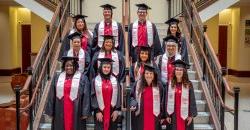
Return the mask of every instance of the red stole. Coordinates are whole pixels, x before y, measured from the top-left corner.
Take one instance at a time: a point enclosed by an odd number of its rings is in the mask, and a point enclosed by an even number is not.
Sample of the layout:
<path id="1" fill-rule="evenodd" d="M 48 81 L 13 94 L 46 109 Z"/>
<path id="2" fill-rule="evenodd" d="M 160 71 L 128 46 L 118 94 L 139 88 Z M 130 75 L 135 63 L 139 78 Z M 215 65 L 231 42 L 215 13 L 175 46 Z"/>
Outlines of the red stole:
<path id="1" fill-rule="evenodd" d="M 138 37 L 138 46 L 147 46 L 147 31 L 146 22 L 144 23 L 140 23 L 139 21 L 138 28 L 138 35 L 137 33 Z"/>
<path id="2" fill-rule="evenodd" d="M 87 51 L 88 38 L 86 34 L 84 34 L 81 40 L 81 48 L 86 51 Z"/>
<path id="3" fill-rule="evenodd" d="M 139 71 L 140 71 L 140 76 L 142 76 L 144 71 L 144 64 L 141 64 Z"/>
<path id="4" fill-rule="evenodd" d="M 105 58 L 109 58 L 112 59 L 112 53 L 109 54 L 105 53 Z"/>
<path id="5" fill-rule="evenodd" d="M 143 93 L 143 103 L 144 107 L 143 105 L 144 115 L 144 127 L 143 125 L 144 130 L 154 130 L 155 128 L 155 123 L 154 119 L 155 119 L 153 112 L 153 91 L 152 86 L 148 86 L 144 88 Z"/>
<path id="6" fill-rule="evenodd" d="M 179 130 L 185 130 L 185 120 L 182 119 L 181 114 L 181 104 L 182 88 L 182 84 L 177 84 L 175 90 L 175 105 L 176 121 L 176 129 Z"/>
<path id="7" fill-rule="evenodd" d="M 104 35 L 112 35 L 112 22 L 108 24 L 105 22 L 104 25 Z"/>
<path id="8" fill-rule="evenodd" d="M 103 120 L 104 118 L 103 122 L 104 130 L 108 130 L 109 129 L 110 119 L 110 115 L 112 114 L 110 114 L 112 94 L 113 91 L 111 81 L 109 80 L 102 80 L 102 91 L 103 95 L 104 107 L 105 105 L 103 112 L 104 117 Z"/>
<path id="9" fill-rule="evenodd" d="M 174 70 L 175 67 L 174 66 L 172 63 L 175 59 L 175 56 L 174 56 L 170 58 L 168 58 L 167 66 L 166 70 L 167 69 L 168 74 L 167 78 L 168 77 L 167 81 L 171 80 L 173 78 Z"/>
<path id="10" fill-rule="evenodd" d="M 71 101 L 70 97 L 70 93 L 71 89 L 72 79 L 65 79 L 64 86 L 64 105 L 63 103 L 64 107 L 64 126 L 65 130 L 72 130 L 74 129 L 73 124 L 73 114 L 74 110 L 73 101 Z"/>

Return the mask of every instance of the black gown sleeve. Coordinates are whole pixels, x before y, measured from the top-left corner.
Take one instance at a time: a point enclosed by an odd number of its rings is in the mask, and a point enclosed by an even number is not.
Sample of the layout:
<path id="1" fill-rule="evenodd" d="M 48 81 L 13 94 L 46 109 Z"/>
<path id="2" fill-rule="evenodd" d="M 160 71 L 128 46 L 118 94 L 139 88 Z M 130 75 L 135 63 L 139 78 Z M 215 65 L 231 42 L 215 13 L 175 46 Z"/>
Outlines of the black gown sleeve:
<path id="1" fill-rule="evenodd" d="M 47 101 L 47 104 L 45 110 L 45 114 L 51 117 L 54 117 L 55 115 L 55 107 L 56 93 L 55 86 L 56 88 L 57 78 L 60 76 L 56 74 L 54 77 L 50 87 L 49 93 Z"/>
<path id="2" fill-rule="evenodd" d="M 117 84 L 118 90 L 117 101 L 116 105 L 114 109 L 118 111 L 121 111 L 121 95 L 122 97 L 121 92 L 121 84 L 120 86 L 119 81 L 117 82 L 118 86 Z"/>
<path id="3" fill-rule="evenodd" d="M 136 86 L 137 82 L 133 83 L 133 85 L 131 87 L 130 100 L 130 106 L 132 107 L 133 106 L 137 108 L 138 106 L 138 102 L 136 100 Z"/>
<path id="4" fill-rule="evenodd" d="M 125 46 L 124 42 L 125 44 L 123 30 L 121 25 L 119 22 L 118 25 L 118 29 L 119 33 L 118 31 L 119 38 L 118 36 L 119 46 L 118 47 L 120 48 L 117 48 L 121 53 L 124 57 L 125 53 Z"/>
<path id="5" fill-rule="evenodd" d="M 122 52 L 121 54 L 118 50 L 119 65 L 119 74 L 118 81 L 123 82 L 125 81 L 125 60 L 122 54 Z"/>
<path id="6" fill-rule="evenodd" d="M 196 101 L 193 87 L 191 81 L 190 83 L 191 85 L 189 91 L 189 97 L 190 95 L 189 100 L 189 105 L 190 103 L 189 108 L 189 116 L 194 117 L 198 116 L 197 115 L 197 112 Z"/>
<path id="7" fill-rule="evenodd" d="M 98 47 L 98 32 L 99 24 L 100 23 L 96 24 L 94 29 L 93 36 L 92 44 L 91 51 L 91 55 L 90 53 L 91 57 L 95 54 L 96 51 L 97 53 Z"/>
<path id="8" fill-rule="evenodd" d="M 89 116 L 91 115 L 90 108 L 90 92 L 89 88 L 90 90 L 90 85 L 88 79 L 84 74 L 81 79 L 81 84 L 84 89 L 83 90 L 84 92 L 82 96 L 83 96 L 82 99 L 82 107 L 83 109 L 81 115 L 84 116 Z"/>
<path id="9" fill-rule="evenodd" d="M 99 52 L 98 52 L 96 53 L 95 53 L 92 59 L 92 61 L 90 67 L 90 73 L 89 71 L 90 75 L 90 79 L 92 79 L 97 75 L 98 71 L 97 59 L 98 59 Z"/>
<path id="10" fill-rule="evenodd" d="M 91 96 L 90 94 L 91 100 L 91 108 L 95 113 L 100 112 L 97 100 L 96 96 L 95 87 L 95 79 L 93 79 L 91 85 Z"/>
<path id="11" fill-rule="evenodd" d="M 154 57 L 158 57 L 156 56 L 161 55 L 163 54 L 163 51 L 160 41 L 157 29 L 155 25 L 156 24 L 152 24 L 154 32 Z"/>
<path id="12" fill-rule="evenodd" d="M 90 67 L 91 61 L 90 56 L 88 52 L 85 52 L 85 62 L 84 75 L 89 76 Z"/>

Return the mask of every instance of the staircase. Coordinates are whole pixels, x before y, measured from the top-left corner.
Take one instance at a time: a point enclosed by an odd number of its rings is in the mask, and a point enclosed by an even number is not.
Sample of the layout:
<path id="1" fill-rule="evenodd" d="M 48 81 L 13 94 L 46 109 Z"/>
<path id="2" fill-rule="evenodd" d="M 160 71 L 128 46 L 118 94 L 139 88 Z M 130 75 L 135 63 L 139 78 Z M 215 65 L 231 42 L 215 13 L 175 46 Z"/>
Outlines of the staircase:
<path id="1" fill-rule="evenodd" d="M 198 13 L 194 4 L 189 0 L 183 0 L 180 9 L 183 11 L 180 18 L 183 22 L 181 24 L 181 28 L 188 44 L 189 58 L 191 66 L 188 71 L 189 79 L 192 81 L 195 93 L 198 115 L 194 119 L 194 130 L 224 130 L 224 113 L 225 109 L 230 111 L 234 110 L 228 107 L 224 104 L 225 88 L 228 93 L 233 94 L 224 77 L 223 78 L 221 67 L 218 63 L 216 56 L 210 53 L 212 48 L 208 46 L 210 43 L 204 44 L 203 47 L 207 49 L 204 53 L 199 46 L 204 37 L 202 34 L 198 35 L 201 23 L 198 17 Z M 20 109 L 24 111 L 30 110 L 30 127 L 34 129 L 47 130 L 51 130 L 51 121 L 43 112 L 47 98 L 49 85 L 50 87 L 51 79 L 56 72 L 56 68 L 60 68 L 60 64 L 57 60 L 58 54 L 61 46 L 60 41 L 72 25 L 71 19 L 68 19 L 70 11 L 69 10 L 69 5 L 67 5 L 70 0 L 66 1 L 63 7 L 57 7 L 54 17 L 52 19 L 55 25 L 51 25 L 48 31 L 47 39 L 45 41 L 49 39 L 50 43 L 45 43 L 39 53 L 34 66 L 33 66 L 37 72 L 33 70 L 33 75 L 30 75 L 23 91 L 27 91 L 30 85 L 32 87 L 30 94 L 34 93 L 31 102 L 27 107 Z M 167 24 L 157 23 L 156 25 L 161 41 L 166 35 Z M 87 126 L 89 130 L 93 130 L 93 121 L 88 121 L 90 122 Z M 95 23 L 89 23 L 88 28 L 93 31 Z M 47 48 L 47 52 L 45 46 L 52 46 Z M 122 129 L 126 129 L 124 124 Z M 59 23 L 55 21 L 59 19 Z M 48 37 L 51 33 L 52 37 Z M 64 10 L 62 12 L 58 10 Z M 172 15 L 177 15 L 173 13 Z"/>

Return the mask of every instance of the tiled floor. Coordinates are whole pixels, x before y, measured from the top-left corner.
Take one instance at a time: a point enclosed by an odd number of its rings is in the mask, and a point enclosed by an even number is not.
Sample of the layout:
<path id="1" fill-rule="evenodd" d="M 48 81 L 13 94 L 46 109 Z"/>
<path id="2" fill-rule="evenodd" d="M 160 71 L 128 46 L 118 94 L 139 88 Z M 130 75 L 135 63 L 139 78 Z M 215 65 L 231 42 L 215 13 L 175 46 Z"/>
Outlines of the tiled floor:
<path id="1" fill-rule="evenodd" d="M 240 87 L 240 92 L 239 111 L 239 130 L 249 130 L 250 128 L 250 78 L 240 78 L 232 76 L 228 76 L 229 84 L 230 86 L 235 87 Z M 7 76 L 0 76 L 0 104 L 2 103 L 11 101 L 15 96 L 10 86 L 11 77 Z M 233 130 L 233 123 L 234 123 L 232 114 L 226 113 L 225 119 L 225 123 L 227 128 L 227 130 Z M 226 104 L 232 107 L 233 107 L 234 103 L 234 101 L 232 97 L 228 96 L 226 96 Z"/>
<path id="2" fill-rule="evenodd" d="M 238 87 L 240 88 L 240 92 L 239 109 L 239 130 L 250 130 L 250 78 L 241 78 L 230 76 L 228 76 L 229 84 L 230 86 L 234 87 Z M 233 130 L 234 119 L 232 115 L 228 113 L 226 113 L 225 119 L 225 123 L 227 127 L 227 130 Z M 234 105 L 234 98 L 231 97 L 227 95 L 226 98 L 226 104 L 233 107 Z"/>

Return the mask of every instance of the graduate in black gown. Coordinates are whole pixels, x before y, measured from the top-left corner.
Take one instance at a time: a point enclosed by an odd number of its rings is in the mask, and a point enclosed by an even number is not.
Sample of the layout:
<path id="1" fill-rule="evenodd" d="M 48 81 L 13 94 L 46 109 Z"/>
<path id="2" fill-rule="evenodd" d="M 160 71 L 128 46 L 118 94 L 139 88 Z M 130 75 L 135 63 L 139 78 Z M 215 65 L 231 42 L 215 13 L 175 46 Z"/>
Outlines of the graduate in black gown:
<path id="1" fill-rule="evenodd" d="M 95 126 L 95 130 L 117 130 L 117 123 L 118 113 L 121 109 L 121 92 L 119 83 L 116 77 L 112 75 L 112 59 L 108 58 L 102 58 L 100 59 L 99 74 L 92 80 L 91 93 L 91 104 L 93 111 L 94 109 Z"/>
<path id="2" fill-rule="evenodd" d="M 169 25 L 168 28 L 167 33 L 168 37 L 170 35 L 172 35 L 178 38 L 181 48 L 180 46 L 180 50 L 179 50 L 183 60 L 184 61 L 189 64 L 189 60 L 187 46 L 186 40 L 184 36 L 182 36 L 178 25 L 179 24 L 179 20 L 174 18 L 169 19 L 168 21 L 164 22 Z"/>
<path id="3" fill-rule="evenodd" d="M 159 71 L 159 70 L 156 64 L 152 61 L 151 54 L 151 48 L 149 47 L 144 46 L 138 47 L 137 45 L 138 51 L 139 49 L 138 53 L 140 54 L 137 55 L 138 57 L 136 62 L 131 66 L 130 71 L 130 82 L 133 83 L 141 78 L 142 75 L 144 71 L 144 64 L 153 64 L 157 71 L 158 73 Z"/>
<path id="4" fill-rule="evenodd" d="M 114 20 L 112 19 L 113 13 L 113 9 L 117 8 L 112 5 L 108 4 L 104 4 L 104 5 L 99 6 L 103 8 L 103 14 L 104 20 L 103 20 L 95 25 L 94 31 L 93 33 L 92 54 L 92 55 L 96 52 L 100 50 L 102 48 L 102 44 L 104 40 L 102 36 L 105 35 L 110 35 L 115 36 L 115 48 L 120 51 L 124 56 L 125 53 L 124 36 L 123 34 L 122 25 Z"/>
<path id="5" fill-rule="evenodd" d="M 163 55 L 159 56 L 159 61 L 158 65 L 160 72 L 161 81 L 163 85 L 164 89 L 165 88 L 169 80 L 171 80 L 173 76 L 174 68 L 173 62 L 179 59 L 181 59 L 181 55 L 180 55 L 178 50 L 179 48 L 179 43 L 177 38 L 171 35 L 166 37 L 163 40 L 163 49 L 165 50 Z"/>
<path id="6" fill-rule="evenodd" d="M 105 38 L 104 39 L 102 47 L 98 52 L 96 52 L 92 58 L 91 66 L 90 70 L 91 76 L 90 76 L 91 78 L 95 77 L 98 73 L 98 71 L 97 71 L 99 67 L 100 63 L 98 60 L 100 58 L 110 58 L 114 61 L 112 65 L 112 74 L 117 77 L 118 81 L 124 81 L 125 73 L 125 61 L 123 55 L 117 50 L 116 49 L 114 45 L 114 36 L 110 35 L 104 35 L 106 36 L 101 36 Z"/>
<path id="7" fill-rule="evenodd" d="M 66 51 L 68 51 L 69 50 L 71 46 L 70 43 L 70 39 L 66 36 L 73 34 L 71 33 L 77 32 L 81 34 L 81 47 L 82 49 L 90 54 L 91 54 L 91 50 L 93 38 L 93 35 L 91 31 L 87 28 L 87 24 L 85 20 L 85 18 L 88 16 L 84 15 L 77 15 L 73 17 L 74 19 L 74 24 L 73 29 L 70 30 L 64 38 L 62 42 L 62 45 L 59 59 Z"/>
<path id="8" fill-rule="evenodd" d="M 177 60 L 173 63 L 175 66 L 174 76 L 173 79 L 168 84 L 168 86 L 166 90 L 165 111 L 166 120 L 168 124 L 167 127 L 168 130 L 194 130 L 193 121 L 193 119 L 197 114 L 196 102 L 195 97 L 194 90 L 191 81 L 189 81 L 187 71 L 188 64 L 181 60 Z"/>
<path id="9" fill-rule="evenodd" d="M 79 71 L 87 76 L 89 75 L 89 68 L 90 64 L 91 60 L 90 62 L 90 57 L 88 52 L 81 48 L 81 34 L 77 32 L 74 32 L 74 33 L 68 36 L 68 38 L 72 40 L 72 48 L 66 52 L 65 52 L 64 56 L 68 56 L 73 57 L 71 56 L 78 57 L 79 59 L 78 61 L 79 65 L 79 69 L 78 69 Z"/>
<path id="10" fill-rule="evenodd" d="M 63 71 L 59 74 L 55 75 L 52 82 L 50 89 L 46 106 L 45 113 L 52 118 L 52 130 L 86 130 L 86 119 L 90 114 L 90 92 L 89 88 L 90 85 L 87 77 L 78 71 L 77 70 L 78 68 L 77 57 L 62 57 L 63 62 L 62 69 Z"/>
<path id="11" fill-rule="evenodd" d="M 148 9 L 152 9 L 150 7 L 143 3 L 144 4 L 137 4 L 138 8 L 137 12 L 138 18 L 135 22 L 129 25 L 128 36 L 128 42 L 130 54 L 130 56 L 132 59 L 132 63 L 136 62 L 137 58 L 138 50 L 137 51 L 135 47 L 138 46 L 146 46 L 151 47 L 152 54 L 151 52 L 151 54 L 153 59 L 159 55 L 163 54 L 163 52 L 159 38 L 157 30 L 155 24 L 146 19 L 148 13 Z"/>
<path id="12" fill-rule="evenodd" d="M 161 120 L 163 116 L 163 101 L 164 97 L 163 95 L 162 86 L 160 82 L 158 82 L 157 78 L 157 74 L 154 67 L 150 64 L 145 64 L 145 69 L 143 73 L 142 78 L 135 83 L 132 88 L 131 97 L 131 105 L 130 103 L 132 113 L 132 117 L 131 122 L 132 120 L 132 130 L 161 130 Z"/>

